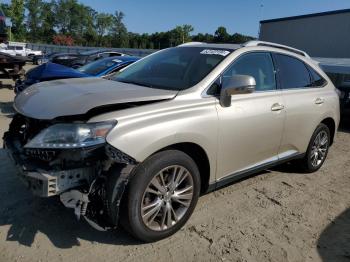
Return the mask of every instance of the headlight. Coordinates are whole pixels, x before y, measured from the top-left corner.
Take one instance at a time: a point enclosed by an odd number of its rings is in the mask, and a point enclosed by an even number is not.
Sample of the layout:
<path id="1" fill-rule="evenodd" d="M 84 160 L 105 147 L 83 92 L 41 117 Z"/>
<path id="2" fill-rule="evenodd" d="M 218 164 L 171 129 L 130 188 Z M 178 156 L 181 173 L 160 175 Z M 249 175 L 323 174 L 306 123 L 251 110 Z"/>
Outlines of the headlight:
<path id="1" fill-rule="evenodd" d="M 92 123 L 82 124 L 56 124 L 47 128 L 42 131 L 29 142 L 25 146 L 25 148 L 76 148 L 87 147 L 105 143 L 105 139 L 109 131 L 116 125 L 116 121 L 109 122 Z"/>

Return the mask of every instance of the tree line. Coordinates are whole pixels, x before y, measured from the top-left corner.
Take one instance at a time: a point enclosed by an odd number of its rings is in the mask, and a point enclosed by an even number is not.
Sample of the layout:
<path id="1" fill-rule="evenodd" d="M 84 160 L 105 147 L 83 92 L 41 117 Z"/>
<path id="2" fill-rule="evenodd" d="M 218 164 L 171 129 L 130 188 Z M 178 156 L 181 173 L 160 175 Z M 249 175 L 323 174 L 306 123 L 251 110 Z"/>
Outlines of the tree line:
<path id="1" fill-rule="evenodd" d="M 226 28 L 222 26 L 217 29 L 214 34 L 192 34 L 194 30 L 193 26 L 185 24 L 165 32 L 158 32 L 150 34 L 145 33 L 143 34 L 129 32 L 124 22 L 125 13 L 116 10 L 114 14 L 99 12 L 90 7 L 80 3 L 76 0 L 53 0 L 49 1 L 39 0 L 11 0 L 10 4 L 1 3 L 0 6 L 4 12 L 5 16 L 11 19 L 12 25 L 10 29 L 13 41 L 23 41 L 37 43 L 106 47 L 154 49 L 160 49 L 178 45 L 190 41 L 212 42 L 223 43 L 242 43 L 255 38 L 237 33 L 232 35 L 227 32 Z"/>

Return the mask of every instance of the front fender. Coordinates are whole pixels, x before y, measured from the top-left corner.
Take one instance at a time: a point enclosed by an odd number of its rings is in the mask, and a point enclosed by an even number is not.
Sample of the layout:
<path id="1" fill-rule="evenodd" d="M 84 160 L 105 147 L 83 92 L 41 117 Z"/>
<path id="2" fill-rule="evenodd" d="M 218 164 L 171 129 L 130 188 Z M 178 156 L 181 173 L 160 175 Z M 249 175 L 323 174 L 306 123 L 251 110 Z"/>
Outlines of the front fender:
<path id="1" fill-rule="evenodd" d="M 186 105 L 179 102 L 166 102 L 174 105 L 174 108 L 161 110 L 157 107 L 157 113 L 153 112 L 149 115 L 148 110 L 141 111 L 146 113 L 140 113 L 140 109 L 150 108 L 154 108 L 155 105 L 142 106 L 131 110 L 136 110 L 139 112 L 133 116 L 131 114 L 127 117 L 121 117 L 117 118 L 118 124 L 108 135 L 106 139 L 109 144 L 133 158 L 138 162 L 142 162 L 151 155 L 167 147 L 181 143 L 192 143 L 198 145 L 205 151 L 210 162 L 211 174 L 216 174 L 216 160 L 218 132 L 217 115 L 214 98 L 208 98 L 208 100 L 190 103 L 186 100 Z"/>

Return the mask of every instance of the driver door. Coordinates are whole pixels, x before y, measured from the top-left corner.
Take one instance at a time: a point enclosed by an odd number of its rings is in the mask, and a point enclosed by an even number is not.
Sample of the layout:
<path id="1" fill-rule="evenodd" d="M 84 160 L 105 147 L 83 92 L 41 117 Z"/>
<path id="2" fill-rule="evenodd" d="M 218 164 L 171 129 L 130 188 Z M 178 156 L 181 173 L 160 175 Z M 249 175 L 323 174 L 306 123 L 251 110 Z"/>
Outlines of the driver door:
<path id="1" fill-rule="evenodd" d="M 281 92 L 277 88 L 274 66 L 271 54 L 268 52 L 250 52 L 243 55 L 236 59 L 230 67 L 222 74 L 222 78 L 231 77 L 236 74 L 243 75 L 249 75 L 255 78 L 256 82 L 256 89 L 253 93 L 245 94 L 238 94 L 231 97 L 231 106 L 227 107 L 223 107 L 217 102 L 217 109 L 219 121 L 219 139 L 217 180 L 234 177 L 246 171 L 250 171 L 263 166 L 267 164 L 278 160 L 278 152 L 281 143 L 285 114 Z"/>

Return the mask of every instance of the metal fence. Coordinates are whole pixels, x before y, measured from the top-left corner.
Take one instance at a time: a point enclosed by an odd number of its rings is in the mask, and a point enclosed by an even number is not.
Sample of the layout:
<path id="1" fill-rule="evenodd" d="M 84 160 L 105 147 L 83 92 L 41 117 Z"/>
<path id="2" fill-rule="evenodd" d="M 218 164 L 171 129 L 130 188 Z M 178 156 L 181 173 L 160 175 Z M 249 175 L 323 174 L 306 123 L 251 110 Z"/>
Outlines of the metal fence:
<path id="1" fill-rule="evenodd" d="M 73 46 L 63 46 L 59 45 L 41 44 L 37 44 L 29 43 L 28 42 L 27 47 L 33 50 L 39 50 L 46 53 L 56 52 L 69 53 L 84 52 L 82 51 L 97 50 L 95 49 L 102 50 L 111 50 L 131 55 L 136 56 L 143 57 L 156 51 L 158 50 L 152 49 L 144 49 L 122 48 L 107 48 L 95 47 Z"/>

